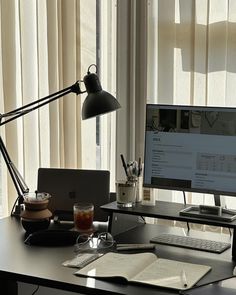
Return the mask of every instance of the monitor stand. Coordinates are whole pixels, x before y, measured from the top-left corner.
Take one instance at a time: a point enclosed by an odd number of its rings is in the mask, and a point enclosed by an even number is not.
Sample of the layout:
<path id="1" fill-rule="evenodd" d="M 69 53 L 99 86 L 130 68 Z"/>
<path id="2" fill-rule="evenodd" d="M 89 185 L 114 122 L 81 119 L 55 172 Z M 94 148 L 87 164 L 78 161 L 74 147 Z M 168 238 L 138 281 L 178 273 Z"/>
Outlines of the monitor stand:
<path id="1" fill-rule="evenodd" d="M 231 210 L 224 208 L 221 207 L 220 196 L 221 195 L 214 195 L 215 206 L 205 205 L 195 205 L 187 207 L 181 210 L 179 214 L 182 216 L 192 217 L 209 219 L 213 219 L 222 221 L 231 222 L 236 219 L 236 212 L 235 210 Z"/>

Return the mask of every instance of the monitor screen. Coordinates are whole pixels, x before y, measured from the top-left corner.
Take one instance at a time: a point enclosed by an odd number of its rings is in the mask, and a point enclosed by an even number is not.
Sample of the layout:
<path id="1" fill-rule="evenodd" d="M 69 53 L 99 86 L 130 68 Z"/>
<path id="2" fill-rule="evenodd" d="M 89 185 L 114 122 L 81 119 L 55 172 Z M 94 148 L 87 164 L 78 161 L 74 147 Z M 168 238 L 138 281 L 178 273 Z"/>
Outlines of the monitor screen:
<path id="1" fill-rule="evenodd" d="M 154 188 L 210 193 L 217 195 L 236 195 L 236 108 L 183 106 L 152 104 L 147 104 L 146 110 L 145 145 L 144 170 L 144 186 Z"/>

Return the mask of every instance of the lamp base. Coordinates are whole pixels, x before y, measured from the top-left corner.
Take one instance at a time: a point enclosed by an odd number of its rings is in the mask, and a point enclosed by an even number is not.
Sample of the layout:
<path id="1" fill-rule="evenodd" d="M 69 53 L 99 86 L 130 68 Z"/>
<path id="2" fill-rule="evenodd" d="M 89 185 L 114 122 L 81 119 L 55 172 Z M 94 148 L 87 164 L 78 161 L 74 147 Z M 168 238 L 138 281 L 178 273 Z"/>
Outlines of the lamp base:
<path id="1" fill-rule="evenodd" d="M 48 217 L 47 219 L 35 220 L 21 218 L 22 227 L 24 228 L 27 233 L 32 233 L 37 231 L 44 230 L 48 229 L 48 228 L 50 224 L 50 220 Z"/>

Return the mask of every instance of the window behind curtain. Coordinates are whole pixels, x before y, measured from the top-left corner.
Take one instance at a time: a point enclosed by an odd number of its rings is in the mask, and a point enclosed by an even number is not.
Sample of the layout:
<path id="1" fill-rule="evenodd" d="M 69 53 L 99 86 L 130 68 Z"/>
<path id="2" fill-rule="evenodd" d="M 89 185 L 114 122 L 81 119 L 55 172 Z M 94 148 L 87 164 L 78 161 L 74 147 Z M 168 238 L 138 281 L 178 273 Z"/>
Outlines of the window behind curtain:
<path id="1" fill-rule="evenodd" d="M 68 83 L 73 84 L 76 79 L 83 79 L 90 64 L 97 63 L 102 87 L 115 95 L 115 75 L 110 75 L 115 72 L 115 57 L 113 49 L 115 48 L 115 33 L 111 36 L 110 31 L 115 32 L 116 7 L 114 1 L 87 0 L 83 1 L 76 0 L 65 2 L 58 1 L 48 2 L 44 0 L 21 3 L 18 6 L 18 1 L 11 1 L 1 4 L 2 14 L 6 15 L 5 19 L 1 18 L 1 28 L 5 28 L 9 18 L 16 33 L 16 40 L 21 34 L 19 20 L 19 14 L 24 25 L 34 21 L 35 34 L 31 37 L 36 41 L 39 51 L 35 56 L 36 65 L 43 57 L 40 70 L 30 66 L 29 68 L 33 75 L 37 76 L 38 85 L 34 90 L 38 95 L 29 95 L 25 98 L 22 92 L 21 80 L 17 80 L 13 87 L 17 93 L 22 94 L 22 100 L 30 98 L 34 100 L 67 87 Z M 111 186 L 113 185 L 114 173 L 115 114 L 110 114 L 103 116 L 99 119 L 93 119 L 82 121 L 80 116 L 70 118 L 71 114 L 71 107 L 68 103 L 69 99 L 65 97 L 60 100 L 28 115 L 34 119 L 44 119 L 40 124 L 41 130 L 39 139 L 40 145 L 39 154 L 35 154 L 36 163 L 32 165 L 32 169 L 28 169 L 29 161 L 27 153 L 24 154 L 23 144 L 31 138 L 32 133 L 24 131 L 24 125 L 22 121 L 31 119 L 16 120 L 11 125 L 21 131 L 15 140 L 19 143 L 14 146 L 16 154 L 12 156 L 10 147 L 9 152 L 13 161 L 19 169 L 31 191 L 36 187 L 37 167 L 65 167 L 77 168 L 94 169 L 107 169 L 111 171 Z M 47 34 L 40 35 L 44 29 L 47 31 L 48 22 L 54 20 L 50 24 L 50 32 L 53 32 L 54 26 L 58 20 L 56 15 L 62 12 L 68 14 L 58 22 L 58 32 L 62 29 L 64 35 L 58 38 L 58 42 L 51 44 L 52 54 L 58 47 L 62 48 L 61 52 L 55 52 L 54 59 L 57 55 L 62 61 L 63 55 L 70 55 L 70 50 L 63 47 L 71 36 L 65 32 L 72 26 L 76 29 L 75 39 L 79 41 L 80 46 L 76 48 L 77 56 L 74 64 L 69 64 L 65 61 L 58 66 L 68 70 L 66 82 L 62 74 L 59 80 L 59 85 L 56 81 L 57 75 L 54 61 L 45 54 L 41 55 L 41 48 L 47 48 L 46 42 Z M 8 174 L 5 163 L 0 155 L 0 216 L 7 215 L 17 194 L 10 179 L 5 178 Z M 66 152 L 67 147 L 73 151 L 74 139 L 81 138 L 81 150 L 77 150 L 77 157 L 73 163 L 70 151 Z M 19 67 L 22 55 L 20 46 L 13 48 L 14 57 L 18 58 L 17 67 L 19 76 L 22 72 Z M 59 134 L 60 128 L 55 132 L 51 132 L 50 119 L 54 124 L 57 119 L 63 133 Z M 69 124 L 76 124 L 81 122 L 81 128 L 76 131 L 75 138 Z M 76 106 L 85 99 L 85 95 L 81 95 L 72 99 Z M 49 83 L 45 74 L 44 69 L 47 73 L 47 61 L 51 71 L 51 79 Z M 75 16 L 75 23 L 67 24 L 66 20 L 71 13 Z M 71 82 L 70 67 L 73 73 L 75 69 L 80 69 L 75 79 Z M 6 112 L 6 100 L 2 99 L 0 105 L 2 113 Z M 46 17 L 47 8 L 53 9 L 56 14 Z M 5 99 L 2 83 L 3 79 L 1 74 L 0 85 L 1 96 Z M 27 93 L 27 85 L 33 87 L 24 78 L 24 86 Z M 77 17 L 71 11 L 72 7 L 77 7 Z M 1 128 L 1 134 L 5 142 L 5 128 Z M 52 142 L 61 141 L 57 149 Z M 60 115 L 63 120 L 66 119 L 65 125 L 61 125 Z M 61 148 L 65 152 L 65 156 L 60 157 Z M 2 60 L 7 58 L 1 50 Z M 45 17 L 37 19 L 41 12 Z M 2 30 L 1 41 L 6 30 Z M 38 142 L 31 141 L 32 147 Z M 32 44 L 24 44 L 26 49 Z M 28 162 L 27 166 L 24 164 L 25 158 Z M 10 203 L 7 196 L 12 196 Z M 32 12 L 36 17 L 32 19 Z M 48 82 L 51 89 L 47 89 Z M 2 64 L 1 64 L 0 75 L 2 72 Z M 67 132 L 67 123 L 70 133 Z M 51 143 L 51 148 L 46 146 Z M 66 156 L 70 157 L 67 162 Z M 49 41 L 51 35 L 48 33 Z"/>
<path id="2" fill-rule="evenodd" d="M 235 100 L 236 62 L 236 1 L 230 0 L 151 0 L 147 2 L 148 8 L 148 53 L 147 102 L 152 103 L 205 105 L 236 106 Z M 213 197 L 208 195 L 203 195 L 188 193 L 188 201 L 195 203 L 213 203 Z M 171 199 L 177 201 L 183 202 L 182 192 L 158 191 L 159 197 L 165 200 Z M 236 203 L 235 198 L 228 198 L 224 200 L 230 208 L 236 208 Z"/>
<path id="3" fill-rule="evenodd" d="M 91 26 L 96 34 L 94 35 L 96 46 L 96 64 L 98 68 L 98 74 L 103 88 L 115 96 L 116 88 L 116 0 L 97 0 L 93 7 L 97 18 L 94 21 L 94 26 Z M 81 123 L 86 127 L 82 129 L 84 136 L 82 144 L 83 144 L 83 166 L 88 168 L 109 170 L 111 174 L 110 181 L 110 185 L 111 191 L 114 191 L 115 179 L 115 127 L 116 113 L 114 112 L 109 114 L 88 120 Z M 91 142 L 91 134 L 89 125 L 92 127 L 95 133 L 92 133 L 92 145 L 89 149 Z M 84 2 L 85 8 L 83 9 L 87 9 L 86 5 Z"/>
<path id="4" fill-rule="evenodd" d="M 116 97 L 116 29 L 117 11 L 116 0 L 98 0 L 97 3 L 97 54 L 97 63 L 99 67 L 99 74 L 103 89 L 105 89 Z M 106 169 L 110 171 L 110 190 L 115 191 L 115 161 L 116 153 L 115 155 L 116 129 L 116 111 L 102 116 L 101 116 L 96 119 L 97 127 L 96 136 L 97 134 L 97 164 L 96 169 Z"/>

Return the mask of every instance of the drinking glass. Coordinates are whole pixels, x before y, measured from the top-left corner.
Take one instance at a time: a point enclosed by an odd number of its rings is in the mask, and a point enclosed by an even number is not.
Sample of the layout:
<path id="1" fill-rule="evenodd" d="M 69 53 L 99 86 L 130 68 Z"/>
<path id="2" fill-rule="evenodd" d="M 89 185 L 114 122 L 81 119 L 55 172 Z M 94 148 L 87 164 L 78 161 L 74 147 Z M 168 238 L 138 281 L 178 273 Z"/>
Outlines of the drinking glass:
<path id="1" fill-rule="evenodd" d="M 92 230 L 93 226 L 94 209 L 94 205 L 91 203 L 77 203 L 73 205 L 74 219 L 74 223 L 75 229 L 79 231 L 80 232 L 88 232 Z"/>

